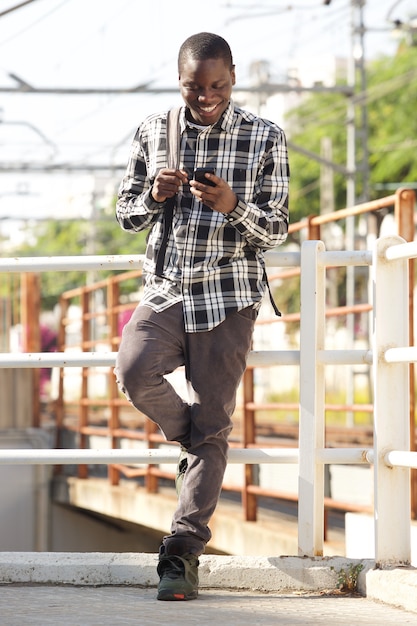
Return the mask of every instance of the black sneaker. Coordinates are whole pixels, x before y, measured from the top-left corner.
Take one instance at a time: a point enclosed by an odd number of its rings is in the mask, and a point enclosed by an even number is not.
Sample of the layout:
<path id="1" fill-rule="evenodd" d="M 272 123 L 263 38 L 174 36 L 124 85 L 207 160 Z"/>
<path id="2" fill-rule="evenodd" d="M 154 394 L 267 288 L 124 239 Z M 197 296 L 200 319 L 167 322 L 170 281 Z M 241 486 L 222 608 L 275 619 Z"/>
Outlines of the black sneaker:
<path id="1" fill-rule="evenodd" d="M 158 589 L 157 599 L 170 601 L 189 600 L 197 598 L 198 592 L 198 568 L 199 562 L 197 556 L 190 554 L 186 554 L 181 557 L 176 555 L 165 556 L 161 556 L 157 567 L 157 571 L 160 578 Z"/>
<path id="2" fill-rule="evenodd" d="M 177 496 L 179 496 L 181 491 L 184 476 L 188 466 L 188 457 L 186 447 L 185 449 L 182 445 L 180 455 L 178 461 L 175 482 Z"/>

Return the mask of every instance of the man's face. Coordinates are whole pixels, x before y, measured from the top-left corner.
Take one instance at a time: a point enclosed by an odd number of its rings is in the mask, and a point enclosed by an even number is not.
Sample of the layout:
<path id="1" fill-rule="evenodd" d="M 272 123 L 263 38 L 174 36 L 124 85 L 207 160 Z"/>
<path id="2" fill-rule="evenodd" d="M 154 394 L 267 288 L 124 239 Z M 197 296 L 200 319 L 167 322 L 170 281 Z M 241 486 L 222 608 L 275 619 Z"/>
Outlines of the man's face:
<path id="1" fill-rule="evenodd" d="M 225 64 L 224 59 L 220 58 L 200 61 L 189 57 L 185 61 L 181 68 L 179 77 L 180 93 L 189 109 L 194 122 L 201 125 L 211 125 L 217 122 L 228 106 L 235 81 L 235 71 Z"/>

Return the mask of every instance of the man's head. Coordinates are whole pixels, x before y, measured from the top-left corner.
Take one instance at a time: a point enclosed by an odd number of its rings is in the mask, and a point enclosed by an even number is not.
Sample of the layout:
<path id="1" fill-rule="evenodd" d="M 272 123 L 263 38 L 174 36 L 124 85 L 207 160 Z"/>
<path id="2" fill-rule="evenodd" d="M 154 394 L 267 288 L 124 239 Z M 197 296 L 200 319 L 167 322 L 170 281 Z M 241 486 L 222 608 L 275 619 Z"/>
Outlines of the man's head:
<path id="1" fill-rule="evenodd" d="M 210 33 L 203 32 L 189 37 L 181 46 L 178 57 L 178 63 L 179 81 L 181 94 L 188 108 L 190 119 L 202 125 L 211 125 L 218 121 L 229 104 L 233 86 L 235 82 L 235 72 L 231 50 L 227 42 L 220 36 Z"/>

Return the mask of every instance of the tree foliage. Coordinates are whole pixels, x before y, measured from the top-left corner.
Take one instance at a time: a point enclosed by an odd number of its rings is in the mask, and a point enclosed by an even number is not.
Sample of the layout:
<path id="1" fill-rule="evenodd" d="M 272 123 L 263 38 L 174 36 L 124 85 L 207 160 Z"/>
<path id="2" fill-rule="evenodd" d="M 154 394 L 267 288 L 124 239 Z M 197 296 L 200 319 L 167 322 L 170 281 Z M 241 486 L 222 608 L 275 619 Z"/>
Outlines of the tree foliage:
<path id="1" fill-rule="evenodd" d="M 417 48 L 402 44 L 394 58 L 383 58 L 371 65 L 369 72 L 368 115 L 370 128 L 369 139 L 371 175 L 371 183 L 378 186 L 390 183 L 399 183 L 404 184 L 417 181 L 417 120 L 416 116 L 417 88 Z"/>
<path id="2" fill-rule="evenodd" d="M 404 184 L 417 181 L 417 120 L 415 112 L 417 97 L 417 48 L 402 44 L 394 57 L 383 57 L 367 65 L 367 89 L 365 94 L 355 93 L 357 137 L 356 157 L 358 165 L 363 157 L 363 147 L 361 135 L 361 105 L 366 104 L 368 123 L 368 143 L 370 178 L 370 200 L 386 195 L 390 185 L 397 183 Z M 331 138 L 333 149 L 332 161 L 338 165 L 346 166 L 347 144 L 347 97 L 336 93 L 319 93 L 308 96 L 300 106 L 290 112 L 287 119 L 287 133 L 293 143 L 320 155 L 322 139 Z M 295 222 L 308 215 L 320 213 L 320 175 L 321 167 L 318 161 L 290 149 L 291 181 L 291 221 Z M 346 178 L 340 174 L 334 174 L 335 210 L 346 207 Z M 359 198 L 362 193 L 362 179 L 358 174 L 356 191 Z"/>
<path id="3" fill-rule="evenodd" d="M 301 105 L 289 113 L 287 120 L 287 133 L 292 143 L 309 152 L 320 155 L 322 140 L 326 138 L 331 139 L 333 149 L 332 162 L 342 166 L 346 166 L 346 130 L 345 126 L 346 108 L 346 99 L 339 93 L 318 93 L 308 96 Z M 290 200 L 291 221 L 296 222 L 309 215 L 320 213 L 320 178 L 321 166 L 318 161 L 295 150 L 290 148 L 289 152 L 291 175 Z M 341 174 L 335 174 L 335 202 L 337 207 L 345 206 L 345 181 Z"/>

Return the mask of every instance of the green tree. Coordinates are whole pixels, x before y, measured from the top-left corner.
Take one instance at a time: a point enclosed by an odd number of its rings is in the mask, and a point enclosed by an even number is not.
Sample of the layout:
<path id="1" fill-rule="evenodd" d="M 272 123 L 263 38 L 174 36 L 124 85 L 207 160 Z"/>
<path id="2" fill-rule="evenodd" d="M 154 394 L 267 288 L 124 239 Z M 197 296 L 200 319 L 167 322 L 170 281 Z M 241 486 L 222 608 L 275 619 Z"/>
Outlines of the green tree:
<path id="1" fill-rule="evenodd" d="M 324 138 L 330 138 L 333 146 L 333 162 L 342 166 L 346 166 L 346 130 L 345 126 L 346 108 L 346 98 L 339 93 L 318 93 L 311 95 L 298 107 L 290 112 L 287 117 L 287 134 L 293 143 L 310 152 L 320 155 L 321 149 L 321 143 Z M 291 204 L 290 209 L 292 222 L 296 222 L 309 215 L 320 213 L 320 162 L 293 149 L 289 149 L 291 175 L 290 198 Z M 337 209 L 345 205 L 346 191 L 346 183 L 342 175 L 335 173 L 335 201 Z"/>
<path id="2" fill-rule="evenodd" d="M 371 199 L 386 195 L 386 188 L 393 183 L 415 182 L 417 178 L 417 119 L 415 115 L 415 104 L 417 100 L 417 48 L 402 44 L 394 57 L 383 57 L 367 64 L 367 93 L 356 94 L 357 104 L 366 103 L 368 118 L 368 141 Z M 337 93 L 311 94 L 301 105 L 290 112 L 287 118 L 287 133 L 293 143 L 319 155 L 322 139 L 326 137 L 331 138 L 333 149 L 333 162 L 346 166 L 347 138 L 347 127 L 346 123 L 347 105 L 346 97 Z M 311 158 L 290 149 L 291 181 L 291 221 L 295 222 L 308 215 L 320 213 L 320 164 Z M 334 175 L 335 210 L 346 207 L 346 178 L 340 174 Z M 357 152 L 357 162 L 362 158 L 361 145 L 358 141 Z M 361 195 L 361 180 L 358 176 L 357 195 Z M 356 124 L 359 124 L 360 110 L 358 105 Z"/>
<path id="3" fill-rule="evenodd" d="M 368 117 L 368 142 L 370 181 L 370 200 L 392 194 L 392 184 L 406 185 L 417 181 L 417 119 L 415 113 L 417 98 L 417 48 L 401 44 L 393 57 L 382 57 L 369 63 L 367 67 L 367 93 L 355 95 L 358 104 L 356 124 L 360 127 L 361 105 L 366 104 Z M 337 93 L 314 93 L 305 98 L 302 104 L 288 113 L 286 127 L 287 135 L 293 144 L 318 155 L 321 151 L 321 143 L 324 138 L 330 138 L 333 150 L 332 161 L 338 165 L 346 166 L 347 147 L 347 97 Z M 318 161 L 290 148 L 291 183 L 290 188 L 290 210 L 291 222 L 296 222 L 307 216 L 321 213 L 320 182 L 321 166 Z M 285 282 L 276 289 L 276 298 L 285 313 L 299 311 L 299 290 L 294 278 Z M 334 177 L 335 210 L 346 208 L 346 177 L 335 172 Z M 344 270 L 339 272 L 336 279 L 341 303 L 346 290 Z M 358 140 L 356 159 L 359 164 L 363 156 L 363 148 Z M 362 194 L 362 180 L 359 174 L 356 183 L 357 198 Z M 357 272 L 357 289 L 362 275 Z M 298 233 L 293 238 L 298 241 Z"/>
<path id="4" fill-rule="evenodd" d="M 417 121 L 415 113 L 417 98 L 417 48 L 401 44 L 394 58 L 383 58 L 373 63 L 369 69 L 368 81 L 369 85 L 367 100 L 368 106 L 371 183 L 379 189 L 389 183 L 404 183 L 417 181 Z"/>

